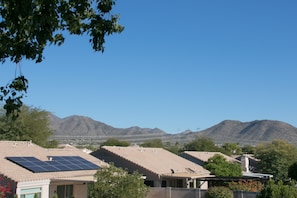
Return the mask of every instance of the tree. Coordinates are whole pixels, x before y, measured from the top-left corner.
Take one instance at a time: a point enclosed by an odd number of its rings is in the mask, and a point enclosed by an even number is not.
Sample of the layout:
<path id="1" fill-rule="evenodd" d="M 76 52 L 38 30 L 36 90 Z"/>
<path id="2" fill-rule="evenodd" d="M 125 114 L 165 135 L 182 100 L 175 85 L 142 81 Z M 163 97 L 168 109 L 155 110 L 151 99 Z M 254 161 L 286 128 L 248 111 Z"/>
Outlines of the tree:
<path id="1" fill-rule="evenodd" d="M 2 0 L 0 3 L 0 60 L 3 64 L 7 59 L 14 63 L 18 64 L 23 59 L 31 60 L 37 63 L 42 62 L 43 58 L 43 52 L 46 46 L 51 44 L 58 45 L 62 45 L 65 39 L 65 34 L 78 35 L 86 34 L 90 37 L 89 41 L 95 51 L 104 51 L 105 37 L 110 34 L 123 32 L 124 27 L 118 24 L 119 16 L 111 13 L 112 8 L 115 4 L 115 0 L 24 0 L 20 1 L 16 0 Z M 28 80 L 20 73 L 13 81 L 0 88 L 0 100 L 5 102 L 4 108 L 8 114 L 12 114 L 16 116 L 22 105 L 22 99 L 28 88 Z"/>
<path id="2" fill-rule="evenodd" d="M 0 139 L 3 140 L 26 141 L 32 140 L 32 142 L 41 146 L 45 146 L 50 145 L 53 147 L 53 142 L 55 146 L 58 143 L 55 141 L 48 141 L 48 138 L 52 135 L 52 131 L 49 127 L 49 123 L 48 112 L 37 108 L 29 107 L 24 105 L 21 109 L 19 116 L 15 120 L 10 117 L 6 117 L 4 111 L 0 112 Z"/>
<path id="3" fill-rule="evenodd" d="M 130 143 L 128 142 L 119 140 L 115 138 L 110 138 L 108 139 L 100 145 L 101 147 L 104 146 L 122 146 L 126 147 L 130 145 Z"/>
<path id="4" fill-rule="evenodd" d="M 266 143 L 258 145 L 256 147 L 255 157 L 259 159 L 260 159 L 259 165 L 260 167 L 260 171 L 263 173 L 273 174 L 274 179 L 279 180 L 287 179 L 288 177 L 288 170 L 291 165 L 295 162 L 297 161 L 297 148 L 295 145 L 291 144 L 286 141 L 282 140 L 275 140 L 270 143 Z"/>
<path id="5" fill-rule="evenodd" d="M 294 162 L 288 169 L 288 177 L 296 181 L 297 181 L 297 162 Z"/>
<path id="6" fill-rule="evenodd" d="M 215 144 L 211 138 L 206 137 L 202 136 L 198 136 L 196 139 L 184 145 L 184 150 L 191 151 L 218 151 L 219 149 Z"/>
<path id="7" fill-rule="evenodd" d="M 290 182 L 290 183 L 286 185 L 281 181 L 275 182 L 274 180 L 270 180 L 267 185 L 263 188 L 257 196 L 257 198 L 283 198 L 281 197 L 288 198 L 296 198 L 297 196 L 297 189 L 294 182 Z"/>
<path id="8" fill-rule="evenodd" d="M 255 146 L 247 145 L 245 145 L 241 148 L 242 152 L 242 153 L 247 154 L 254 154 L 255 152 Z"/>
<path id="9" fill-rule="evenodd" d="M 89 190 L 90 194 L 89 198 L 98 198 L 102 197 L 107 198 L 144 198 L 148 191 L 148 187 L 144 183 L 144 179 L 143 181 L 142 175 L 136 172 L 130 174 L 122 168 L 118 168 L 112 165 L 106 167 L 101 167 L 95 175 L 95 179 L 96 179 L 95 183 L 91 186 Z"/>
<path id="10" fill-rule="evenodd" d="M 230 155 L 232 155 L 237 154 L 237 155 L 242 153 L 241 149 L 238 143 L 225 143 L 222 147 L 225 154 Z"/>
<path id="11" fill-rule="evenodd" d="M 216 176 L 242 176 L 242 174 L 241 165 L 234 162 L 228 162 L 223 156 L 219 154 L 215 154 L 213 157 L 209 158 L 207 163 L 206 163 L 204 167 L 212 173 L 210 174 L 214 174 Z"/>
<path id="12" fill-rule="evenodd" d="M 177 155 L 180 155 L 182 149 L 181 145 L 177 142 L 173 143 L 169 142 L 166 142 L 164 146 L 164 150 L 165 149 Z"/>
<path id="13" fill-rule="evenodd" d="M 164 148 L 164 147 L 163 143 L 161 139 L 151 139 L 153 140 L 148 140 L 144 142 L 141 144 L 139 145 L 143 147 L 159 148 Z"/>

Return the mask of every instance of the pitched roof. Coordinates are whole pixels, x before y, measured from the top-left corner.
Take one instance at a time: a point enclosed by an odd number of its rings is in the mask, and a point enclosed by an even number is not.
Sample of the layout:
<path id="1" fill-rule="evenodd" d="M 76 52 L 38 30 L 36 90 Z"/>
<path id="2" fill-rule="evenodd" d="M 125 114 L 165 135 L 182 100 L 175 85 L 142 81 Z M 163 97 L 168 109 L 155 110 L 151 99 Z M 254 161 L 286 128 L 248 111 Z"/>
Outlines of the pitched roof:
<path id="1" fill-rule="evenodd" d="M 170 152 L 162 148 L 146 148 L 135 146 L 128 147 L 108 146 L 104 146 L 100 149 L 104 149 L 133 163 L 146 169 L 158 175 L 168 176 L 168 175 L 172 176 L 176 175 L 177 176 L 179 175 L 183 177 L 187 176 L 188 177 L 194 176 L 197 177 L 202 176 L 209 175 L 210 172 L 202 167 L 173 153 Z"/>
<path id="2" fill-rule="evenodd" d="M 213 157 L 214 155 L 218 154 L 224 157 L 227 161 L 231 162 L 235 162 L 240 163 L 240 161 L 236 159 L 224 154 L 220 152 L 213 152 L 197 151 L 185 151 L 182 153 L 184 153 L 192 157 L 200 160 L 204 162 L 207 162 L 209 158 Z"/>
<path id="3" fill-rule="evenodd" d="M 47 161 L 49 156 L 79 156 L 99 166 L 107 166 L 107 164 L 100 160 L 74 147 L 70 146 L 66 146 L 62 148 L 50 149 L 43 148 L 29 141 L 0 141 L 0 174 L 1 174 L 15 181 L 15 182 L 28 181 L 41 180 L 48 179 L 71 178 L 89 176 L 93 177 L 97 170 L 86 170 L 72 171 L 50 172 L 34 173 L 6 159 L 6 157 L 34 157 L 42 161 Z"/>

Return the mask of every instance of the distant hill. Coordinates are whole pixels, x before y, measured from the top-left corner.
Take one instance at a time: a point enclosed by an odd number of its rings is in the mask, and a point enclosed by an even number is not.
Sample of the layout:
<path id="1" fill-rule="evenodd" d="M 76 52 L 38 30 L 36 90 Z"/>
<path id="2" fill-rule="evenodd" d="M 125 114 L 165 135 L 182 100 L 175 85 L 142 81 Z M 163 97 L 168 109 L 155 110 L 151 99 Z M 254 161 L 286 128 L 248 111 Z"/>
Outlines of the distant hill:
<path id="1" fill-rule="evenodd" d="M 63 143 L 83 142 L 86 143 L 95 141 L 100 142 L 104 141 L 109 138 L 113 137 L 129 141 L 137 140 L 137 142 L 141 141 L 145 139 L 153 138 L 157 138 L 168 135 L 165 132 L 157 128 L 152 129 L 148 128 L 141 128 L 137 126 L 126 128 L 115 128 L 102 122 L 96 121 L 91 118 L 83 116 L 79 116 L 75 115 L 64 118 L 60 118 L 52 114 L 50 116 L 50 128 L 52 128 L 54 134 L 52 138 L 58 140 Z"/>
<path id="2" fill-rule="evenodd" d="M 53 139 L 56 139 L 63 143 L 78 143 L 82 144 L 84 143 L 88 144 L 91 142 L 99 143 L 105 141 L 109 138 L 113 137 L 131 142 L 132 143 L 137 143 L 152 139 L 161 139 L 165 142 L 174 142 L 187 143 L 199 136 L 205 136 L 213 139 L 215 143 L 222 144 L 228 142 L 253 145 L 262 142 L 269 142 L 276 139 L 284 139 L 296 145 L 297 145 L 297 128 L 284 122 L 268 120 L 257 120 L 249 122 L 243 122 L 231 120 L 226 120 L 205 130 L 197 132 L 187 131 L 176 134 L 169 134 L 157 128 L 152 129 L 146 128 L 141 128 L 137 126 L 126 128 L 115 128 L 102 122 L 96 121 L 88 117 L 74 115 L 64 118 L 59 118 L 56 116 L 51 114 L 50 119 L 50 126 L 54 132 Z"/>
<path id="3" fill-rule="evenodd" d="M 244 144 L 244 143 L 251 144 L 256 144 L 260 142 L 269 142 L 276 139 L 283 139 L 289 141 L 289 142 L 297 145 L 297 128 L 284 122 L 268 120 L 259 120 L 248 122 L 243 122 L 230 120 L 226 120 L 203 131 L 199 134 L 212 138 L 216 142 L 220 143 L 229 142 L 236 142 Z"/>

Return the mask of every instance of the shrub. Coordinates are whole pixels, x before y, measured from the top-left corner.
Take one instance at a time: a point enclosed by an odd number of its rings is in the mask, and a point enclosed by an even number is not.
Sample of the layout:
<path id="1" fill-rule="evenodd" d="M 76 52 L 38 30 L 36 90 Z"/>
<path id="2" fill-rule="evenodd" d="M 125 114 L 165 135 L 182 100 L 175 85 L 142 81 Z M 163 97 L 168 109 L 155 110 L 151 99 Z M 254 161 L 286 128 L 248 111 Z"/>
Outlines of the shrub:
<path id="1" fill-rule="evenodd" d="M 116 167 L 111 164 L 107 167 L 101 167 L 95 175 L 96 180 L 93 184 L 89 186 L 89 197 L 96 198 L 145 198 L 147 194 L 149 189 L 145 184 L 141 174 L 137 172 L 130 173 L 126 170 L 121 168 Z"/>
<path id="2" fill-rule="evenodd" d="M 205 197 L 208 198 L 233 198 L 234 196 L 232 191 L 226 187 L 219 186 L 217 187 L 210 187 L 206 192 Z"/>
<path id="3" fill-rule="evenodd" d="M 241 180 L 237 182 L 235 182 L 233 181 L 229 183 L 228 184 L 229 189 L 233 191 L 237 191 L 254 192 L 260 192 L 262 189 L 262 185 L 260 181 L 249 181 Z"/>
<path id="4" fill-rule="evenodd" d="M 297 189 L 295 185 L 295 182 L 291 182 L 287 184 L 285 184 L 281 181 L 275 182 L 274 180 L 270 180 L 266 186 L 261 191 L 257 198 L 282 198 L 280 197 L 289 198 L 296 198 L 297 196 Z"/>

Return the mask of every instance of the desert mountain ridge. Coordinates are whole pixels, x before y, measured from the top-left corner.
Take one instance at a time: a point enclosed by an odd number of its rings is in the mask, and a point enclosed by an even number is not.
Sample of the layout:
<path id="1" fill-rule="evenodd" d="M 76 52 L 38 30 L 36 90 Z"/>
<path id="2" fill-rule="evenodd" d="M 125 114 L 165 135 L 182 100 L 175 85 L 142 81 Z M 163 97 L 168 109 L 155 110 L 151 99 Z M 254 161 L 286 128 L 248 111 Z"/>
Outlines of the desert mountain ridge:
<path id="1" fill-rule="evenodd" d="M 286 140 L 291 143 L 297 145 L 297 128 L 287 123 L 274 120 L 256 120 L 248 122 L 244 122 L 233 120 L 225 120 L 204 130 L 198 131 L 192 131 L 188 130 L 177 134 L 170 134 L 158 128 L 143 128 L 136 126 L 125 128 L 116 128 L 88 117 L 75 115 L 63 118 L 60 118 L 50 113 L 50 127 L 53 131 L 53 135 L 52 138 L 64 143 L 83 142 L 87 143 L 94 142 L 100 143 L 112 137 L 128 141 L 132 143 L 141 142 L 152 139 L 160 139 L 166 142 L 176 142 L 185 143 L 194 139 L 198 136 L 205 136 L 213 139 L 215 143 L 222 144 L 228 142 L 253 145 L 262 142 L 268 142 L 277 139 L 281 139 Z"/>

